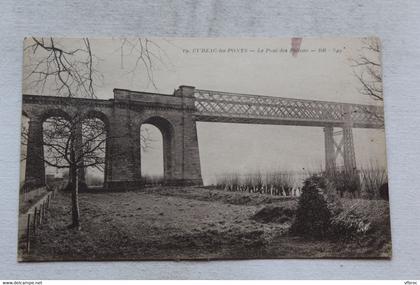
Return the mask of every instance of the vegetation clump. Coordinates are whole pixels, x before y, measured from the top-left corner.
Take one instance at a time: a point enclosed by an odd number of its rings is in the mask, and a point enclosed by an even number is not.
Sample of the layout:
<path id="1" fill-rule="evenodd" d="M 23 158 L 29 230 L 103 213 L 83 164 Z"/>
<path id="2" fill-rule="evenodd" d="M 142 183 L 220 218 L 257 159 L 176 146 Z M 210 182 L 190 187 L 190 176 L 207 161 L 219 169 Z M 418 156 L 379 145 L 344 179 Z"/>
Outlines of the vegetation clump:
<path id="1" fill-rule="evenodd" d="M 324 196 L 328 181 L 323 177 L 315 175 L 310 177 L 306 180 L 302 189 L 302 194 L 299 199 L 298 206 L 296 212 L 296 216 L 291 228 L 291 233 L 302 236 L 307 238 L 322 239 L 327 237 L 330 225 L 332 213 L 328 205 L 326 197 Z"/>
<path id="2" fill-rule="evenodd" d="M 356 244 L 360 247 L 372 249 L 383 252 L 384 256 L 391 256 L 391 240 L 389 210 L 389 205 L 388 201 L 373 199 L 355 199 L 341 198 L 340 192 L 336 191 L 336 184 L 321 176 L 312 176 L 305 181 L 299 200 L 294 220 L 289 232 L 300 237 L 322 240 L 340 241 L 349 246 Z"/>
<path id="3" fill-rule="evenodd" d="M 391 238 L 390 233 L 389 205 L 387 201 L 379 200 L 353 199 L 344 202 L 340 212 L 335 215 L 331 220 L 331 238 L 346 241 L 355 240 L 360 242 L 374 239 L 375 241 L 390 241 Z"/>
<path id="4" fill-rule="evenodd" d="M 346 193 L 352 198 L 359 197 L 361 189 L 360 180 L 359 176 L 354 173 L 348 173 L 344 171 L 342 172 L 337 172 L 332 175 L 328 175 L 328 179 L 333 183 L 336 190 L 339 193 L 340 197 L 344 197 Z"/>

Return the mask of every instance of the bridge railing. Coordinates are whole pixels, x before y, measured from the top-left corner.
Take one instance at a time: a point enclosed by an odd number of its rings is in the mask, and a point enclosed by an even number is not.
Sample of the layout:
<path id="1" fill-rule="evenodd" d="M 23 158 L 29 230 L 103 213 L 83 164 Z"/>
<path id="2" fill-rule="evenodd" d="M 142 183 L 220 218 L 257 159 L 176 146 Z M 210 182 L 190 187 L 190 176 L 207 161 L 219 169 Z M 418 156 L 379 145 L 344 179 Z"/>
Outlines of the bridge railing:
<path id="1" fill-rule="evenodd" d="M 206 90 L 196 89 L 194 94 L 196 110 L 200 114 L 210 116 L 228 116 L 248 118 L 296 119 L 300 120 L 319 121 L 343 123 L 351 123 L 363 125 L 367 127 L 377 127 L 379 128 L 383 126 L 383 107 L 379 106 L 343 103 L 323 101 L 308 100 L 256 95 L 252 95 Z"/>

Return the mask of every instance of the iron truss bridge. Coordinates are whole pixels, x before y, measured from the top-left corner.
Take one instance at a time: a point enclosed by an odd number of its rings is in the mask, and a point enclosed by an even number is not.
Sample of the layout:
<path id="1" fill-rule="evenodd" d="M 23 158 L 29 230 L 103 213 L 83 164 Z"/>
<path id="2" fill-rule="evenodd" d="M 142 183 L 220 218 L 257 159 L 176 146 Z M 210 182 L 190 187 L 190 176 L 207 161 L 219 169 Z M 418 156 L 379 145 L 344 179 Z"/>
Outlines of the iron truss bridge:
<path id="1" fill-rule="evenodd" d="M 309 126 L 323 126 L 365 128 L 384 128 L 383 106 L 381 106 L 341 103 L 335 102 L 296 99 L 266 96 L 242 94 L 196 89 L 194 94 L 196 111 L 195 116 L 198 121 L 241 123 L 264 124 L 294 125 Z"/>

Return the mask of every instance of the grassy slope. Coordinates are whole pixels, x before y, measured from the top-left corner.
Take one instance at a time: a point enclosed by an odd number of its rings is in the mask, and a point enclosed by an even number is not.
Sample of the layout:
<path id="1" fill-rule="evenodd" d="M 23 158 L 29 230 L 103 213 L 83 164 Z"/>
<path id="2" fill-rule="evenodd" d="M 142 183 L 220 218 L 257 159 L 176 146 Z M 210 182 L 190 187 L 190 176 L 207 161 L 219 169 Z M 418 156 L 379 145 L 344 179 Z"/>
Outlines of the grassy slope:
<path id="1" fill-rule="evenodd" d="M 251 218 L 256 212 L 268 204 L 292 209 L 296 208 L 296 201 L 279 197 L 272 197 L 254 194 L 230 193 L 214 190 L 191 188 L 165 188 L 163 189 L 150 189 L 144 192 L 106 193 L 81 193 L 80 202 L 83 229 L 79 232 L 65 227 L 71 222 L 70 197 L 67 193 L 60 193 L 53 203 L 46 223 L 39 233 L 30 255 L 21 255 L 24 261 L 39 260 L 77 260 L 186 259 L 251 258 L 273 258 L 277 257 L 294 258 L 378 256 L 382 254 L 367 248 L 360 249 L 356 244 L 339 244 L 330 242 L 306 241 L 299 238 L 286 236 L 290 222 L 280 223 L 262 223 Z"/>

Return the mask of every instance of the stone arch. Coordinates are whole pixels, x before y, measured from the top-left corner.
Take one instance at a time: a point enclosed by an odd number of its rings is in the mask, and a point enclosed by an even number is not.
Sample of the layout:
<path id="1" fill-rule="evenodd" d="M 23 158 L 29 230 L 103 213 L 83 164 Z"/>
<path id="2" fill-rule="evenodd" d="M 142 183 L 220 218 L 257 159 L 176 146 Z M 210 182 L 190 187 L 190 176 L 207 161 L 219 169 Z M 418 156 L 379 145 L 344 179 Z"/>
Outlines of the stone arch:
<path id="1" fill-rule="evenodd" d="M 91 119 L 95 118 L 100 120 L 104 123 L 106 131 L 108 132 L 109 131 L 110 121 L 107 115 L 100 111 L 92 109 L 85 112 L 83 116 L 83 120 L 86 119 Z"/>
<path id="2" fill-rule="evenodd" d="M 57 118 L 61 121 L 60 125 L 64 128 L 68 128 L 68 131 L 71 131 L 72 125 L 74 121 L 74 114 L 67 112 L 72 110 L 65 108 L 45 108 L 43 112 L 38 115 L 36 119 L 39 120 L 42 130 L 42 138 L 43 150 L 42 148 L 43 155 L 45 182 L 48 186 L 49 181 L 48 176 L 48 170 L 54 170 L 54 166 L 49 165 L 48 161 L 50 162 L 55 159 L 49 159 L 49 155 L 48 155 L 52 148 L 48 146 L 48 141 L 44 141 L 46 140 L 47 136 L 46 126 L 48 129 L 48 124 L 52 122 Z M 66 183 L 71 182 L 68 177 Z M 54 138 L 52 138 L 52 142 L 56 142 Z M 70 175 L 71 169 L 67 169 Z M 65 163 L 59 163 L 63 165 Z M 57 172 L 57 167 L 55 169 Z M 48 120 L 52 119 L 52 121 Z"/>
<path id="3" fill-rule="evenodd" d="M 39 119 L 41 123 L 42 123 L 49 118 L 54 117 L 61 117 L 71 122 L 71 115 L 67 112 L 61 109 L 48 109 L 41 113 L 41 114 L 38 119 Z M 32 119 L 31 116 L 30 119 Z"/>
<path id="4" fill-rule="evenodd" d="M 149 124 L 154 126 L 159 129 L 162 135 L 163 153 L 163 174 L 165 182 L 171 181 L 173 177 L 174 158 L 173 153 L 175 141 L 174 128 L 172 124 L 166 119 L 162 117 L 158 116 L 152 116 L 143 121 L 140 126 L 144 124 Z"/>
<path id="5" fill-rule="evenodd" d="M 33 188 L 45 185 L 46 180 L 45 173 L 44 140 L 44 129 L 43 124 L 48 118 L 55 117 L 61 117 L 71 122 L 71 116 L 62 109 L 52 108 L 50 109 L 44 109 L 41 113 L 22 110 L 22 114 L 26 115 L 28 119 L 27 142 L 26 156 L 31 159 L 27 159 L 25 165 L 25 185 L 30 188 Z"/>

